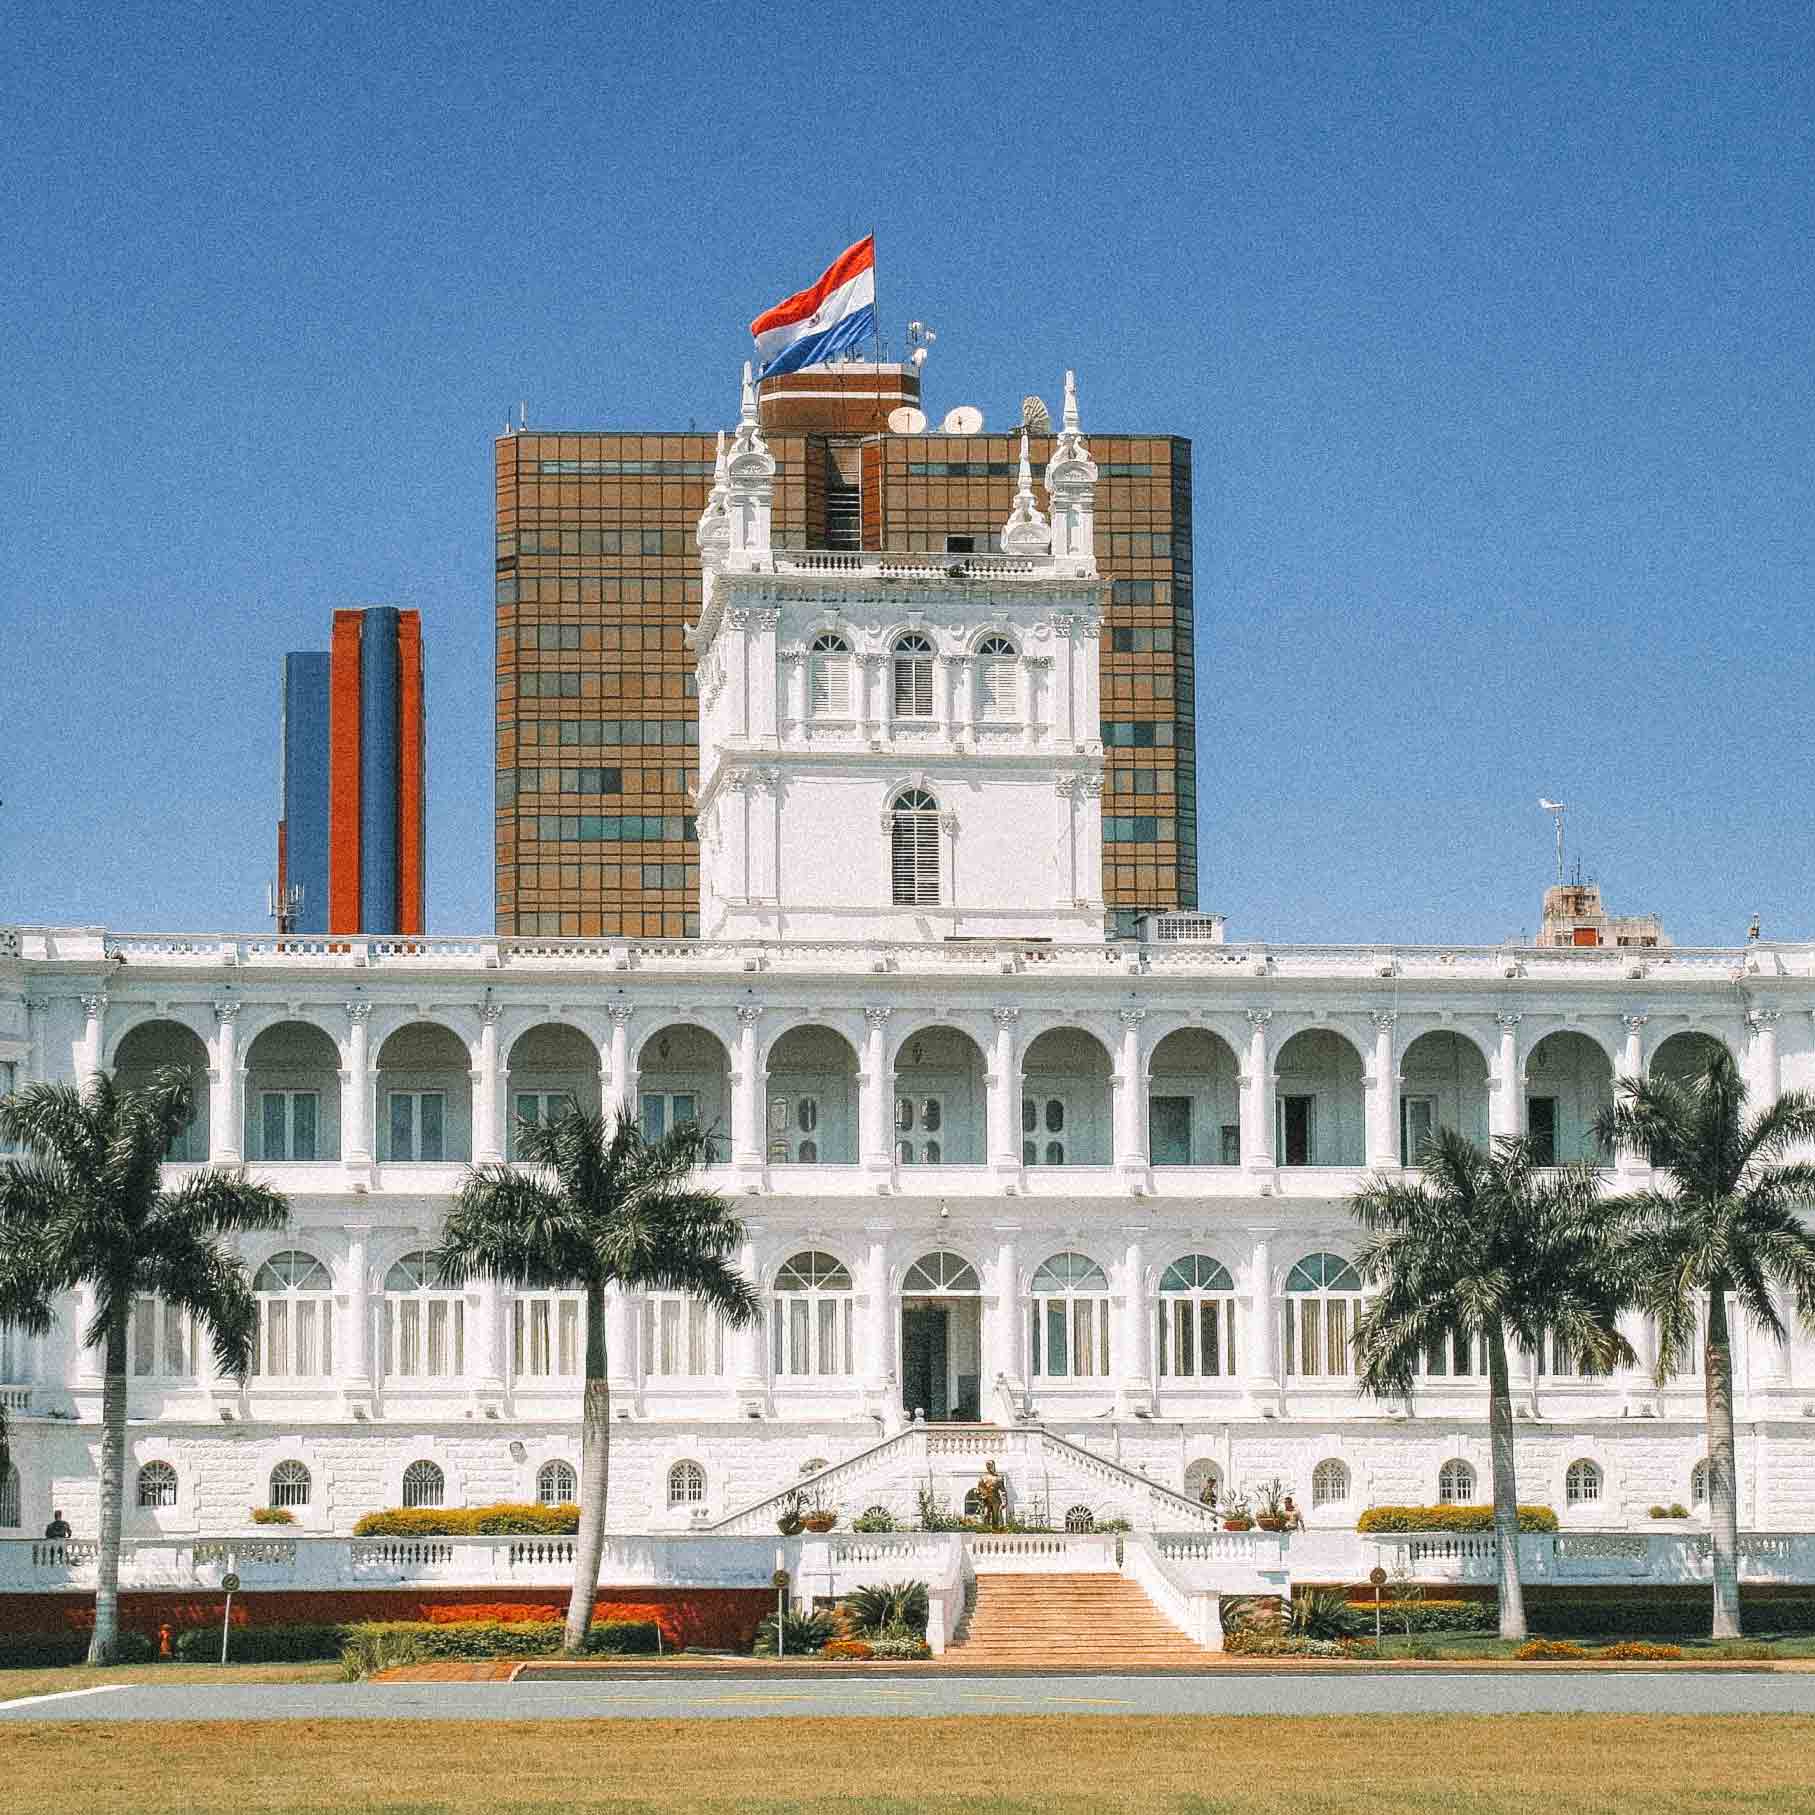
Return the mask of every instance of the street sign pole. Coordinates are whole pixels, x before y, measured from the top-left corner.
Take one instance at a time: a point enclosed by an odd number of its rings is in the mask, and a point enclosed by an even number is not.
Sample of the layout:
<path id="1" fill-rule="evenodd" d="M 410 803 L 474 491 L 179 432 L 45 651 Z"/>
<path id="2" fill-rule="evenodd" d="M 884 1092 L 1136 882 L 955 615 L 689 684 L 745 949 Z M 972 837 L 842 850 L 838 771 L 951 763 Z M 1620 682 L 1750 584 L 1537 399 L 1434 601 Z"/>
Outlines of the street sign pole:
<path id="1" fill-rule="evenodd" d="M 223 1576 L 222 1585 L 226 1597 L 224 1606 L 220 1661 L 223 1666 L 228 1662 L 228 1652 L 232 1595 L 240 1588 L 240 1579 L 237 1573 L 230 1572 Z"/>
<path id="2" fill-rule="evenodd" d="M 1376 1651 L 1378 1655 L 1381 1639 L 1381 1591 L 1388 1578 L 1384 1568 L 1377 1566 L 1370 1571 L 1369 1581 L 1374 1590 L 1376 1641 Z"/>
<path id="3" fill-rule="evenodd" d="M 777 1659 L 785 1658 L 785 1622 L 787 1602 L 787 1592 L 790 1582 L 789 1572 L 784 1568 L 777 1567 L 772 1576 L 772 1585 L 776 1588 L 778 1595 L 777 1624 Z"/>

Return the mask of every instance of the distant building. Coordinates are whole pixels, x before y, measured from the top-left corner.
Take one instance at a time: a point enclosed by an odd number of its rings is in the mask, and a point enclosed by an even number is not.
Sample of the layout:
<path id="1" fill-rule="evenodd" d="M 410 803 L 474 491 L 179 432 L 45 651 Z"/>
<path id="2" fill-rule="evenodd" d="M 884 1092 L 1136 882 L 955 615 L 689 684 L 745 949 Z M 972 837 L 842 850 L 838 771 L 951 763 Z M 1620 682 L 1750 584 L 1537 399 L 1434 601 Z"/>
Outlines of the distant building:
<path id="1" fill-rule="evenodd" d="M 1605 911 L 1598 885 L 1579 881 L 1549 887 L 1543 899 L 1541 926 L 1536 944 L 1541 947 L 1614 947 L 1661 948 L 1671 944 L 1655 914 L 1612 916 Z"/>
<path id="2" fill-rule="evenodd" d="M 278 877 L 280 903 L 294 886 L 300 893 L 282 928 L 293 933 L 421 933 L 424 929 L 424 823 L 426 751 L 421 620 L 418 611 L 375 607 L 334 612 L 331 652 L 293 652 L 283 658 Z"/>

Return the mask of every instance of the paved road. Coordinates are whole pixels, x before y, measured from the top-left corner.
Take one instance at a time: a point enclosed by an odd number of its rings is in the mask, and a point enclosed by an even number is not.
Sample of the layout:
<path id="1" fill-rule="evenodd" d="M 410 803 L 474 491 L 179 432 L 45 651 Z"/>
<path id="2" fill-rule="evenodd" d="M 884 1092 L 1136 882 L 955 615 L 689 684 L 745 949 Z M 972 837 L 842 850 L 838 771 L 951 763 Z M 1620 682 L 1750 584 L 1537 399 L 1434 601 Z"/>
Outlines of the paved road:
<path id="1" fill-rule="evenodd" d="M 0 1703 L 0 1723 L 37 1720 L 103 1721 L 227 1719 L 436 1719 L 759 1718 L 767 1716 L 1090 1714 L 1341 1715 L 1371 1713 L 1815 1714 L 1815 1674 L 1556 1671 L 1541 1674 L 1345 1673 L 1291 1678 L 1223 1670 L 1213 1677 L 936 1678 L 931 1676 L 833 1681 L 752 1677 L 521 1683 L 134 1685 Z"/>

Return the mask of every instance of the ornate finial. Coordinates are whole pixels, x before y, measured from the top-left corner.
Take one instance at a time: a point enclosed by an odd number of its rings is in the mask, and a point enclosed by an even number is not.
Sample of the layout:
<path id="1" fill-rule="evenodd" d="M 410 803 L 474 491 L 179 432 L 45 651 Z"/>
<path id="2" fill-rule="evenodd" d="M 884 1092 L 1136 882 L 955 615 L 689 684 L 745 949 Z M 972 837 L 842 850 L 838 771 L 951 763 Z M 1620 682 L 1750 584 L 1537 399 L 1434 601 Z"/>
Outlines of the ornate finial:
<path id="1" fill-rule="evenodd" d="M 727 551 L 741 555 L 766 556 L 770 549 L 771 506 L 776 463 L 759 430 L 752 367 L 744 362 L 740 417 L 735 436 L 724 458 L 724 491 L 729 529 Z"/>
<path id="2" fill-rule="evenodd" d="M 1075 373 L 1069 369 L 1065 372 L 1064 395 L 1061 426 L 1064 433 L 1077 434 L 1080 427 L 1076 392 Z"/>
<path id="3" fill-rule="evenodd" d="M 1061 428 L 1044 476 L 1052 508 L 1052 552 L 1058 558 L 1094 562 L 1094 490 L 1099 474 L 1080 429 L 1074 373 L 1067 370 Z"/>
<path id="4" fill-rule="evenodd" d="M 1018 487 L 1010 515 L 1001 533 L 1000 542 L 1004 553 L 1034 555 L 1048 553 L 1052 544 L 1052 529 L 1036 506 L 1032 483 L 1027 432 L 1023 430 L 1021 440 Z"/>
<path id="5" fill-rule="evenodd" d="M 710 560 L 720 556 L 731 546 L 732 528 L 728 500 L 728 476 L 725 433 L 720 429 L 717 438 L 717 448 L 713 483 L 696 529 L 696 544 L 703 556 Z"/>
<path id="6" fill-rule="evenodd" d="M 756 402 L 752 363 L 747 360 L 743 363 L 740 417 L 740 426 L 756 426 Z"/>

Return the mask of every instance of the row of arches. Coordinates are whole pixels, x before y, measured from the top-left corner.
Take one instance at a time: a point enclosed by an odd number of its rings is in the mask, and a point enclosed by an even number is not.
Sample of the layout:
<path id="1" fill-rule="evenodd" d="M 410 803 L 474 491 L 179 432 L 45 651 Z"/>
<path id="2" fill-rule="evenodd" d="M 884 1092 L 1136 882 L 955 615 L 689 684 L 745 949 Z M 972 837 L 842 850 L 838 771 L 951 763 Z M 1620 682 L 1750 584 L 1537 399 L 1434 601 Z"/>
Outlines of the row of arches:
<path id="1" fill-rule="evenodd" d="M 463 1162 L 473 1158 L 474 1066 L 470 1046 L 444 1023 L 416 1020 L 391 1030 L 374 1053 L 374 1153 L 381 1162 Z M 769 1164 L 853 1163 L 858 1155 L 860 1060 L 852 1038 L 835 1026 L 816 1023 L 787 1027 L 760 1054 L 764 1077 L 763 1152 Z M 332 1160 L 341 1156 L 341 1051 L 314 1023 L 289 1019 L 261 1028 L 247 1046 L 243 1154 L 256 1161 Z M 987 1062 L 979 1039 L 956 1025 L 935 1025 L 903 1035 L 892 1056 L 893 1157 L 902 1166 L 976 1165 L 984 1160 Z M 1146 1056 L 1147 1150 L 1155 1166 L 1239 1165 L 1242 1155 L 1241 1064 L 1231 1044 L 1212 1029 L 1173 1029 Z M 1020 1160 L 1030 1166 L 1106 1165 L 1112 1159 L 1114 1062 L 1105 1043 L 1087 1029 L 1064 1025 L 1039 1032 L 1021 1052 Z M 1346 1034 L 1320 1026 L 1292 1034 L 1275 1056 L 1275 1161 L 1288 1166 L 1359 1166 L 1366 1162 L 1364 1058 Z M 1554 1162 L 1597 1158 L 1593 1120 L 1612 1099 L 1614 1070 L 1604 1047 L 1579 1030 L 1557 1030 L 1536 1041 L 1524 1065 L 1526 1126 Z M 1415 1037 L 1397 1059 L 1400 1161 L 1408 1165 L 1438 1126 L 1486 1141 L 1490 1079 L 1482 1047 L 1456 1030 L 1432 1030 Z M 730 1126 L 732 1056 L 716 1033 L 691 1022 L 653 1030 L 633 1055 L 644 1128 L 653 1136 L 684 1120 L 726 1130 Z M 602 1051 L 581 1029 L 563 1021 L 522 1029 L 500 1058 L 508 1077 L 507 1130 L 546 1119 L 574 1105 L 596 1113 L 601 1103 Z M 116 1047 L 116 1076 L 128 1086 L 173 1063 L 206 1074 L 208 1048 L 186 1023 L 160 1019 L 134 1025 Z M 1650 1059 L 1652 1073 L 1687 1078 L 1701 1070 L 1715 1041 L 1703 1032 L 1680 1032 L 1663 1039 Z M 171 1146 L 171 1159 L 203 1160 L 211 1150 L 207 1092 L 198 1092 L 196 1120 Z"/>

